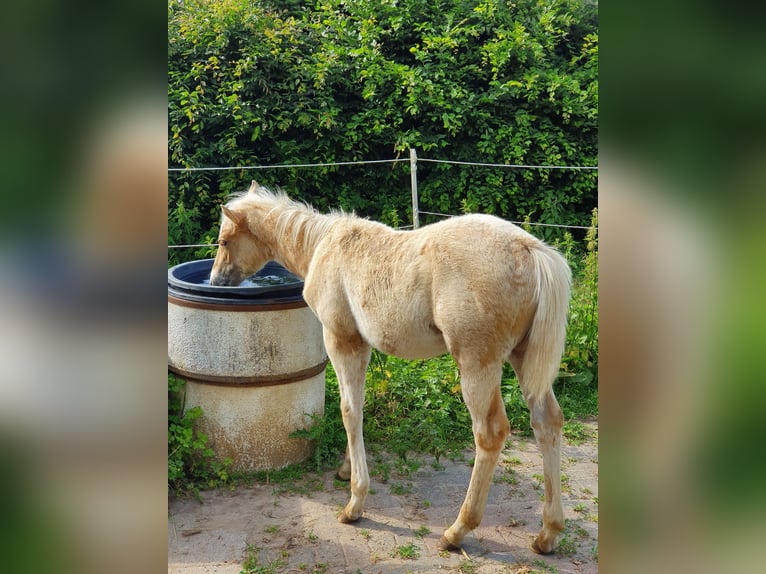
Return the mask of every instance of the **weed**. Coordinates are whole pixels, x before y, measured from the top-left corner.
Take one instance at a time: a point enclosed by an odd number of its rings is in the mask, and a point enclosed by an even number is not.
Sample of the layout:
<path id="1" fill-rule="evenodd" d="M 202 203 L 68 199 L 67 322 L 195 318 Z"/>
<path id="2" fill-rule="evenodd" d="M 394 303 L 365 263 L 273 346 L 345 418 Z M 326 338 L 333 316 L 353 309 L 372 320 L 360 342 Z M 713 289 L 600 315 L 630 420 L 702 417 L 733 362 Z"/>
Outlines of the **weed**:
<path id="1" fill-rule="evenodd" d="M 207 436 L 195 429 L 195 423 L 203 414 L 200 407 L 185 409 L 185 380 L 168 373 L 168 484 L 171 491 L 177 495 L 193 493 L 198 497 L 200 487 L 212 488 L 231 484 L 231 477 L 229 471 L 231 460 L 227 459 L 220 461 L 215 458 L 213 450 L 207 445 Z"/>
<path id="2" fill-rule="evenodd" d="M 276 470 L 260 471 L 251 473 L 250 477 L 259 482 L 273 485 L 272 492 L 274 496 L 280 496 L 284 494 L 301 494 L 306 495 L 323 490 L 324 487 L 321 478 L 317 475 L 307 473 L 307 467 L 302 464 L 293 464 L 281 469 Z"/>
<path id="3" fill-rule="evenodd" d="M 364 434 L 372 442 L 383 442 L 403 461 L 407 461 L 408 453 L 421 452 L 432 454 L 438 463 L 441 457 L 464 447 L 472 442 L 470 415 L 462 400 L 458 379 L 457 367 L 451 356 L 447 355 L 426 361 L 406 361 L 373 351 L 370 366 L 367 375 Z"/>
<path id="4" fill-rule="evenodd" d="M 371 533 L 369 529 L 363 529 L 359 530 L 360 537 L 361 535 L 365 540 L 369 540 L 371 535 Z"/>
<path id="5" fill-rule="evenodd" d="M 569 442 L 571 444 L 576 446 L 581 444 L 590 438 L 590 433 L 586 426 L 581 421 L 568 421 L 564 423 L 562 431 L 563 435 Z"/>
<path id="6" fill-rule="evenodd" d="M 418 528 L 418 529 L 414 531 L 414 535 L 418 538 L 421 539 L 423 538 L 431 532 L 429 528 L 427 526 L 423 525 Z"/>
<path id="7" fill-rule="evenodd" d="M 581 260 L 572 262 L 581 271 L 576 274 L 573 285 L 567 333 L 567 344 L 562 363 L 561 381 L 564 386 L 578 386 L 595 388 L 597 384 L 598 360 L 598 211 L 594 208 L 591 219 L 591 225 L 586 234 L 587 251 Z"/>
<path id="8" fill-rule="evenodd" d="M 243 563 L 243 567 L 240 574 L 275 574 L 287 564 L 288 553 L 284 551 L 281 553 L 280 558 L 274 560 L 265 565 L 259 565 L 259 559 L 260 549 L 252 544 L 248 544 L 246 548 L 246 557 Z"/>
<path id="9" fill-rule="evenodd" d="M 477 565 L 470 560 L 462 560 L 457 567 L 457 571 L 461 574 L 475 574 L 477 571 Z"/>
<path id="10" fill-rule="evenodd" d="M 558 569 L 555 565 L 551 565 L 547 564 L 544 560 L 540 559 L 536 559 L 531 563 L 538 568 L 542 568 L 544 573 L 551 574 L 558 574 Z"/>
<path id="11" fill-rule="evenodd" d="M 417 559 L 420 555 L 420 550 L 414 543 L 410 543 L 406 545 L 398 546 L 394 551 L 394 555 L 400 558 L 407 559 Z"/>
<path id="12" fill-rule="evenodd" d="M 577 503 L 572 508 L 574 512 L 582 513 L 586 511 L 586 505 L 583 503 Z"/>
<path id="13" fill-rule="evenodd" d="M 306 537 L 308 541 L 312 543 L 316 543 L 318 541 L 318 537 L 314 532 L 313 530 L 307 533 Z"/>
<path id="14" fill-rule="evenodd" d="M 503 474 L 494 476 L 492 481 L 496 484 L 503 483 L 513 485 L 519 485 L 519 480 L 515 475 L 515 471 L 512 469 L 507 469 Z"/>
<path id="15" fill-rule="evenodd" d="M 558 549 L 556 550 L 556 554 L 560 556 L 573 556 L 576 554 L 578 545 L 571 537 L 572 531 L 572 524 L 570 520 L 565 520 L 565 529 L 559 541 Z"/>
<path id="16" fill-rule="evenodd" d="M 384 462 L 380 462 L 375 465 L 372 470 L 372 474 L 380 479 L 384 483 L 388 482 L 390 477 L 391 465 Z"/>
<path id="17" fill-rule="evenodd" d="M 246 557 L 243 563 L 243 569 L 240 574 L 250 574 L 251 572 L 255 572 L 255 570 L 258 566 L 258 559 L 260 550 L 256 547 L 250 544 L 248 544 L 246 548 Z"/>
<path id="18" fill-rule="evenodd" d="M 392 494 L 398 495 L 402 495 L 411 494 L 413 490 L 412 484 L 405 485 L 401 483 L 390 483 L 389 489 Z"/>
<path id="19" fill-rule="evenodd" d="M 336 464 L 339 454 L 345 450 L 347 443 L 347 438 L 341 417 L 339 394 L 336 383 L 334 388 L 327 384 L 326 389 L 325 412 L 323 416 L 310 414 L 311 424 L 308 429 L 300 429 L 293 432 L 290 437 L 304 438 L 313 441 L 313 450 L 312 459 L 314 470 L 319 471 Z"/>
<path id="20" fill-rule="evenodd" d="M 524 398 L 515 374 L 512 370 L 510 366 L 506 365 L 503 371 L 503 376 L 501 380 L 501 392 L 507 415 L 511 428 L 516 432 L 525 436 L 532 436 L 532 431 L 530 423 L 528 406 Z"/>
<path id="21" fill-rule="evenodd" d="M 279 532 L 280 528 L 278 525 L 271 525 L 264 528 L 264 532 L 270 534 L 275 534 Z"/>
<path id="22" fill-rule="evenodd" d="M 526 521 L 522 519 L 517 519 L 513 517 L 510 517 L 508 521 L 508 525 L 511 527 L 517 527 L 526 524 Z"/>
<path id="23" fill-rule="evenodd" d="M 440 471 L 445 469 L 446 467 L 439 462 L 439 461 L 435 459 L 430 464 L 433 470 Z"/>
<path id="24" fill-rule="evenodd" d="M 421 466 L 420 462 L 415 460 L 411 460 L 399 459 L 396 464 L 397 473 L 403 477 L 410 477 L 412 473 L 417 472 Z"/>
<path id="25" fill-rule="evenodd" d="M 576 525 L 573 530 L 573 533 L 580 537 L 584 538 L 588 538 L 589 536 L 588 532 L 582 526 L 578 525 Z"/>

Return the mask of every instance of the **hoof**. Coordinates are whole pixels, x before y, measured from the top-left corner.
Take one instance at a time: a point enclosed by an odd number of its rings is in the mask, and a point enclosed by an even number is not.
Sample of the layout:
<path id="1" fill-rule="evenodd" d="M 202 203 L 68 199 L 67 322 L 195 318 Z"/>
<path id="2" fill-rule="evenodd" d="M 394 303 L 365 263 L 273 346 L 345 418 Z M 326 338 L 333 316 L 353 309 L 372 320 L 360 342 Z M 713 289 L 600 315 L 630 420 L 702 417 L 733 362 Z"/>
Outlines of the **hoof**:
<path id="1" fill-rule="evenodd" d="M 356 518 L 352 518 L 346 513 L 345 509 L 339 514 L 338 519 L 339 523 L 347 524 L 352 523 L 358 521 L 361 516 L 360 516 Z"/>
<path id="2" fill-rule="evenodd" d="M 544 555 L 548 555 L 553 554 L 555 548 L 550 548 L 549 550 L 545 550 L 539 545 L 537 540 L 536 540 L 532 543 L 531 547 L 534 552 L 538 554 Z"/>
<path id="3" fill-rule="evenodd" d="M 343 472 L 343 469 L 339 469 L 336 473 L 335 475 L 337 479 L 347 482 L 350 481 L 350 472 L 348 473 Z"/>
<path id="4" fill-rule="evenodd" d="M 460 549 L 460 546 L 452 543 L 443 535 L 442 535 L 439 541 L 438 546 L 440 550 L 454 551 Z"/>

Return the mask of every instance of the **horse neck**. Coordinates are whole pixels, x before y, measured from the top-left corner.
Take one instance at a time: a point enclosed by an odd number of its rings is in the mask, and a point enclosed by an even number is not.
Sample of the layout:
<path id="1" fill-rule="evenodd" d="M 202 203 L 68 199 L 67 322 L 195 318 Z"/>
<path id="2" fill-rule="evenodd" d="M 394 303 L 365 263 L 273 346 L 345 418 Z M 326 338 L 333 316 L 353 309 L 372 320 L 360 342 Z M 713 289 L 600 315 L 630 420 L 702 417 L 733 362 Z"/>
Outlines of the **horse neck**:
<path id="1" fill-rule="evenodd" d="M 271 230 L 271 248 L 273 259 L 301 278 L 305 278 L 317 246 L 334 221 L 334 217 L 310 212 L 300 208 L 287 207 L 272 209 L 266 219 L 268 223 L 267 228 Z"/>

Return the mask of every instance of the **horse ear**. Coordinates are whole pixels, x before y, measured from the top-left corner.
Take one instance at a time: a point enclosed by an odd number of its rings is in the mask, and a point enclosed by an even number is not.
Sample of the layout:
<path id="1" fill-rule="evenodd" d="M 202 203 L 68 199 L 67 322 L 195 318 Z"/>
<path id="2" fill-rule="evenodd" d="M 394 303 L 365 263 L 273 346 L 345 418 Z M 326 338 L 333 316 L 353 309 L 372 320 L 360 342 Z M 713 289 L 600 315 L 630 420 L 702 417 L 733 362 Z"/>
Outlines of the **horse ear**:
<path id="1" fill-rule="evenodd" d="M 254 180 L 252 180 L 251 185 L 248 191 L 249 194 L 254 194 L 260 187 L 260 185 Z"/>
<path id="2" fill-rule="evenodd" d="M 234 223 L 238 227 L 242 227 L 245 222 L 245 216 L 241 213 L 232 210 L 223 204 L 222 208 L 224 215 Z"/>

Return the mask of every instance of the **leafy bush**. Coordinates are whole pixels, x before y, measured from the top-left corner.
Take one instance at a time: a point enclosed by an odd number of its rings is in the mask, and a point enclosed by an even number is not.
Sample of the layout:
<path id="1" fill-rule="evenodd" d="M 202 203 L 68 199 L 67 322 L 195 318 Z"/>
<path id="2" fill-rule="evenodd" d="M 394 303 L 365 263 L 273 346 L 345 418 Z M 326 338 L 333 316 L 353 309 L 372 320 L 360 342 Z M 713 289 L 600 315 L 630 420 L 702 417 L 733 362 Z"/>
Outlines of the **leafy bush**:
<path id="1" fill-rule="evenodd" d="M 597 160 L 598 42 L 596 5 L 580 0 L 517 0 L 509 5 L 491 0 L 465 0 L 454 4 L 415 0 L 357 2 L 322 0 L 312 5 L 294 1 L 189 0 L 169 5 L 169 157 L 172 166 L 244 166 L 392 158 L 414 146 L 423 157 L 511 164 L 595 165 Z M 171 173 L 169 184 L 169 218 L 183 217 L 177 206 L 195 215 L 199 228 L 180 227 L 176 240 L 196 244 L 217 224 L 220 203 L 233 191 L 246 189 L 250 179 L 281 188 L 323 210 L 338 206 L 385 222 L 410 221 L 408 163 L 359 166 Z M 422 163 L 418 165 L 419 189 L 423 210 L 457 214 L 464 207 L 517 220 L 527 216 L 544 223 L 584 224 L 596 202 L 596 173 L 592 171 L 499 169 Z M 556 229 L 540 230 L 545 239 L 557 237 Z"/>
<path id="2" fill-rule="evenodd" d="M 374 350 L 367 376 L 364 432 L 368 441 L 386 445 L 386 449 L 405 459 L 408 452 L 426 452 L 438 458 L 463 447 L 472 440 L 470 415 L 462 399 L 457 366 L 451 356 L 447 355 L 429 360 L 409 361 L 385 355 Z"/>
<path id="3" fill-rule="evenodd" d="M 598 209 L 593 209 L 590 225 L 586 235 L 586 252 L 580 259 L 573 262 L 575 270 L 567 333 L 567 346 L 563 360 L 563 371 L 560 376 L 571 383 L 597 384 L 598 364 Z"/>
<path id="4" fill-rule="evenodd" d="M 211 488 L 228 483 L 230 479 L 228 469 L 232 463 L 228 460 L 220 461 L 216 460 L 213 450 L 207 446 L 207 436 L 195 430 L 194 423 L 203 414 L 200 407 L 184 409 L 184 379 L 168 374 L 168 480 L 170 491 L 177 495 L 196 493 L 201 486 Z"/>
<path id="5" fill-rule="evenodd" d="M 289 436 L 308 439 L 313 441 L 313 453 L 309 464 L 317 471 L 337 465 L 340 453 L 345 452 L 347 441 L 340 406 L 340 395 L 336 377 L 330 363 L 328 363 L 326 374 L 325 408 L 323 416 L 311 415 L 312 423 L 309 428 L 295 431 Z"/>

